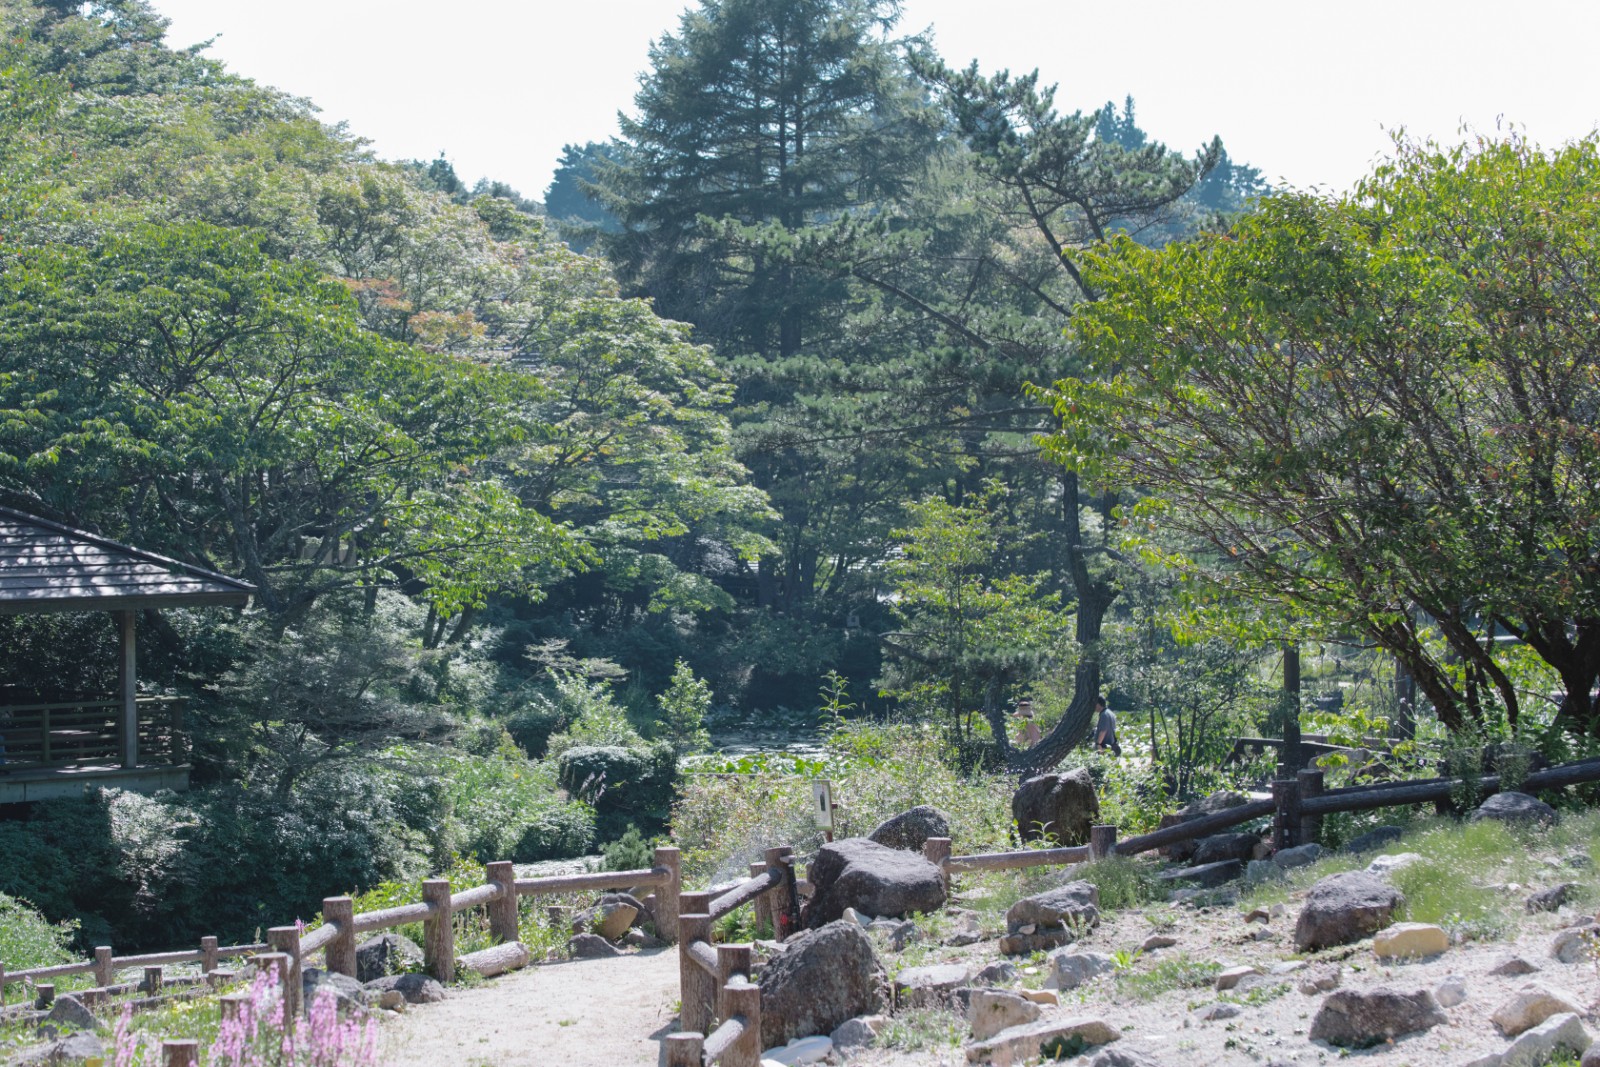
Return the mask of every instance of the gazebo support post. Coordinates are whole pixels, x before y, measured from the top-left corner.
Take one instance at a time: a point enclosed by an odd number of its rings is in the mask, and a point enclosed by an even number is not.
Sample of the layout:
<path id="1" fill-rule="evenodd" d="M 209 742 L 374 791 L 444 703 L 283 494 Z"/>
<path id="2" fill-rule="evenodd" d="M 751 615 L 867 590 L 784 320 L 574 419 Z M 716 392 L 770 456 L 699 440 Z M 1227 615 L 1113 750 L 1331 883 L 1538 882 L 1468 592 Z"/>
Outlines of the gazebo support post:
<path id="1" fill-rule="evenodd" d="M 137 661 L 135 627 L 135 611 L 130 609 L 117 612 L 120 632 L 120 675 L 122 708 L 121 721 L 121 758 L 123 768 L 131 770 L 137 768 L 139 761 L 137 693 Z"/>

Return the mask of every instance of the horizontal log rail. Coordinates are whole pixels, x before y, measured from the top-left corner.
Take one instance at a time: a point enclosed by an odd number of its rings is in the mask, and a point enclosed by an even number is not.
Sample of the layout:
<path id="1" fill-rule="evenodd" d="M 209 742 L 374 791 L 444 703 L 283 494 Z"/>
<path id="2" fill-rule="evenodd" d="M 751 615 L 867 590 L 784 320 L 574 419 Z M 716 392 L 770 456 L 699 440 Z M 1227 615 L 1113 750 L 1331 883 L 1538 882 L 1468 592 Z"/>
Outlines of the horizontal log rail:
<path id="1" fill-rule="evenodd" d="M 713 899 L 709 908 L 709 914 L 714 921 L 732 913 L 745 904 L 754 902 L 757 898 L 778 887 L 785 879 L 785 873 L 780 869 L 770 868 L 736 886 Z"/>
<path id="2" fill-rule="evenodd" d="M 1275 810 L 1275 800 L 1267 799 L 1247 803 L 1118 842 L 1115 847 L 1116 854 L 1126 856 L 1157 849 L 1212 834 L 1220 830 L 1272 814 Z"/>
<path id="3" fill-rule="evenodd" d="M 1088 845 L 1044 849 L 1028 849 L 1005 852 L 950 856 L 942 862 L 943 869 L 948 872 L 988 871 L 1018 869 L 1039 866 L 1071 864 L 1088 861 L 1091 857 Z"/>

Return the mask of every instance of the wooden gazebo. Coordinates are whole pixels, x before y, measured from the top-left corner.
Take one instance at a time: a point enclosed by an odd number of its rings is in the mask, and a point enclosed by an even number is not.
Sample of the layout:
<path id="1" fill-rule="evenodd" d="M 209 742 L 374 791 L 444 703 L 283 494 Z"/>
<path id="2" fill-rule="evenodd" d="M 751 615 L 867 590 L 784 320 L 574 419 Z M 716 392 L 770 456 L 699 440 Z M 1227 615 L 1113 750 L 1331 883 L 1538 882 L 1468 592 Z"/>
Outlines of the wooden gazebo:
<path id="1" fill-rule="evenodd" d="M 0 507 L 0 614 L 37 614 L 63 612 L 110 612 L 116 616 L 120 634 L 119 693 L 111 698 L 0 706 L 0 804 L 76 794 L 91 786 L 112 786 L 144 792 L 188 788 L 189 774 L 180 700 L 138 697 L 135 619 L 138 610 L 199 606 L 244 606 L 254 589 L 246 583 L 21 512 Z"/>

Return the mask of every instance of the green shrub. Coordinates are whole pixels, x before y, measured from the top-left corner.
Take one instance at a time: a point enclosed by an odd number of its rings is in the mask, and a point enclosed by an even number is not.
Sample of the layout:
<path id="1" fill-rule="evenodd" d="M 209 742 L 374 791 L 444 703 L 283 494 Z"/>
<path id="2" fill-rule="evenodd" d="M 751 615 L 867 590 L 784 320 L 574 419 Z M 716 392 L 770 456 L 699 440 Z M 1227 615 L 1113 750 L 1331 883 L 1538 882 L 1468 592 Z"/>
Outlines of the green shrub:
<path id="1" fill-rule="evenodd" d="M 670 745 L 659 744 L 629 748 L 618 746 L 583 746 L 566 749 L 559 758 L 559 784 L 572 796 L 594 807 L 601 839 L 620 837 L 632 822 L 650 830 L 664 827 L 669 819 L 677 772 L 677 759 Z"/>
<path id="2" fill-rule="evenodd" d="M 10 972 L 65 963 L 75 959 L 70 947 L 76 930 L 75 923 L 52 923 L 26 902 L 0 892 L 0 963 Z"/>
<path id="3" fill-rule="evenodd" d="M 678 659 L 669 687 L 656 699 L 661 714 L 656 723 L 657 736 L 671 745 L 677 754 L 682 755 L 703 750 L 709 746 L 710 738 L 704 724 L 712 699 L 712 692 L 708 684 L 695 676 L 688 663 Z"/>
<path id="4" fill-rule="evenodd" d="M 1099 907 L 1104 910 L 1115 910 L 1139 906 L 1153 898 L 1153 882 L 1149 866 L 1127 857 L 1114 856 L 1081 865 L 1074 871 L 1073 877 L 1095 884 L 1099 894 Z"/>
<path id="5" fill-rule="evenodd" d="M 504 743 L 489 757 L 448 751 L 441 757 L 439 768 L 448 831 L 443 842 L 446 854 L 457 852 L 487 862 L 504 859 L 525 862 L 582 855 L 592 846 L 595 836 L 594 812 L 586 803 L 565 801 L 558 790 L 557 769 L 550 761 L 527 761 L 516 746 Z"/>
<path id="6" fill-rule="evenodd" d="M 622 836 L 604 847 L 601 868 L 607 871 L 620 871 L 644 869 L 652 866 L 654 858 L 654 843 L 644 837 L 636 825 L 630 825 Z"/>

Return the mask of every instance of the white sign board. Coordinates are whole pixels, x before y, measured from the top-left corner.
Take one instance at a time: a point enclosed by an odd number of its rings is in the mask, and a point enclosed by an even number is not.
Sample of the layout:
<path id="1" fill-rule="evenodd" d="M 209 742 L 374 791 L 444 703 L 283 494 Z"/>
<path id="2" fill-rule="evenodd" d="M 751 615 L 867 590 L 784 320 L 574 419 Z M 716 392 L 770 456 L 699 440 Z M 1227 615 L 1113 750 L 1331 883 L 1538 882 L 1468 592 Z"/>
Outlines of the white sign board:
<path id="1" fill-rule="evenodd" d="M 833 826 L 833 806 L 831 792 L 831 782 L 827 780 L 817 780 L 812 783 L 813 801 L 813 813 L 817 827 L 830 830 Z"/>

